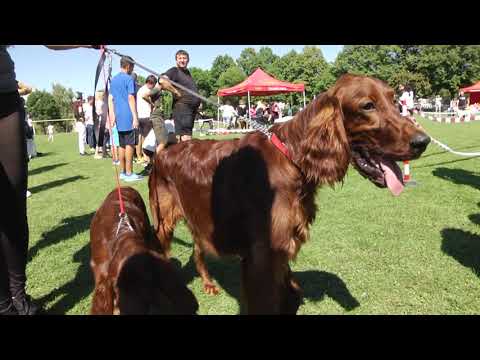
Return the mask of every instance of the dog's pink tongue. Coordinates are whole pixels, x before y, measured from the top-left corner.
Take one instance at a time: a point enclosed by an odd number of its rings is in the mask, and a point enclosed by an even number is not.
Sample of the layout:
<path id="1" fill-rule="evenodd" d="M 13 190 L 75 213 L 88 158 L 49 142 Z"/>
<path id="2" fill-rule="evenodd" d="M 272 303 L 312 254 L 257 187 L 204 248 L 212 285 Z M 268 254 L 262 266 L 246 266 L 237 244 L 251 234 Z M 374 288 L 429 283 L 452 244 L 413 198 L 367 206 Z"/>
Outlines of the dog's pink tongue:
<path id="1" fill-rule="evenodd" d="M 384 163 L 386 162 L 380 162 L 381 167 L 384 172 L 386 184 L 389 189 L 394 196 L 399 196 L 404 188 L 402 178 L 402 174 L 400 169 L 396 163 L 392 162 Z"/>

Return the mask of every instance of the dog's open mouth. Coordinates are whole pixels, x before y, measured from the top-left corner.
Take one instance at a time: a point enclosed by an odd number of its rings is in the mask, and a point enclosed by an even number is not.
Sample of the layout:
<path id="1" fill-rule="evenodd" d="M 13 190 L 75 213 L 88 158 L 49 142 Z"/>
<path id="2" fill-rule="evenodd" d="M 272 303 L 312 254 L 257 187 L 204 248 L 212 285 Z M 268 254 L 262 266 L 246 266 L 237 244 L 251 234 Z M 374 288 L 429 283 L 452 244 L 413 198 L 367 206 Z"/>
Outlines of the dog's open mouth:
<path id="1" fill-rule="evenodd" d="M 402 171 L 401 170 L 394 160 L 392 160 L 384 156 L 376 155 L 372 155 L 362 149 L 352 151 L 352 163 L 359 173 L 379 187 L 383 188 L 388 187 L 388 188 L 394 196 L 398 196 L 403 191 L 404 187 Z"/>

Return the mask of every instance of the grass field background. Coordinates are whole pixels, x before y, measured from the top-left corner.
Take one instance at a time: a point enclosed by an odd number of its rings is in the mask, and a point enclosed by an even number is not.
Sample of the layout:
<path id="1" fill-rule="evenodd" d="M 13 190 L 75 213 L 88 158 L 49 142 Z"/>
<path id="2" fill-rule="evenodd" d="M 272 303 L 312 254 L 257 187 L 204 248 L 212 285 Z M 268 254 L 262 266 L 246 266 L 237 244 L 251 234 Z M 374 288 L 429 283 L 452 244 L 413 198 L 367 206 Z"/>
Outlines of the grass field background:
<path id="1" fill-rule="evenodd" d="M 480 314 L 480 158 L 466 158 L 451 154 L 432 144 L 421 159 L 411 162 L 412 176 L 419 186 L 408 188 L 396 199 L 386 190 L 379 189 L 350 168 L 344 183 L 334 189 L 322 188 L 317 197 L 319 212 L 310 232 L 311 238 L 302 248 L 292 268 L 305 292 L 305 303 L 299 308 L 299 314 Z M 91 219 L 104 198 L 115 186 L 112 159 L 93 160 L 93 156 L 78 156 L 76 134 L 57 134 L 53 143 L 47 143 L 45 135 L 36 137 L 37 147 L 44 155 L 29 162 L 29 188 L 33 196 L 27 200 L 30 231 L 28 275 L 28 292 L 51 314 L 89 314 L 93 283 L 89 265 L 89 227 Z M 239 314 L 240 274 L 239 263 L 235 260 L 208 259 L 209 270 L 222 291 L 218 296 L 205 295 L 191 259 L 192 239 L 184 223 L 176 227 L 172 253 L 189 287 L 196 296 L 200 305 L 199 314 Z M 431 135 L 456 150 L 467 152 L 480 152 L 480 122 L 457 124 L 441 124 L 419 119 Z M 146 179 L 129 185 L 140 191 L 148 207 L 148 188 Z"/>

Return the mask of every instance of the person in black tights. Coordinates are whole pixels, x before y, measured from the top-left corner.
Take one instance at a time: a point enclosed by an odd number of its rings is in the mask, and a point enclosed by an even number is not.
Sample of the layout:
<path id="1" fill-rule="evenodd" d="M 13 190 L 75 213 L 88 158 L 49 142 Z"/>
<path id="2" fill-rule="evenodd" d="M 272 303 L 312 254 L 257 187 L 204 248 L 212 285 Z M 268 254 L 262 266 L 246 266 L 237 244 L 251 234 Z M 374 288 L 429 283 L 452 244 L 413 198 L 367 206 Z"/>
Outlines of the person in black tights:
<path id="1" fill-rule="evenodd" d="M 31 315 L 39 313 L 39 309 L 26 293 L 26 272 L 29 232 L 26 205 L 27 177 L 27 163 L 24 121 L 22 117 L 23 111 L 14 69 L 14 63 L 10 57 L 6 45 L 0 45 L 0 200 L 0 315 Z M 93 48 L 98 48 L 97 46 L 87 45 L 47 45 L 49 49 L 58 50 L 71 49 L 80 47 Z"/>

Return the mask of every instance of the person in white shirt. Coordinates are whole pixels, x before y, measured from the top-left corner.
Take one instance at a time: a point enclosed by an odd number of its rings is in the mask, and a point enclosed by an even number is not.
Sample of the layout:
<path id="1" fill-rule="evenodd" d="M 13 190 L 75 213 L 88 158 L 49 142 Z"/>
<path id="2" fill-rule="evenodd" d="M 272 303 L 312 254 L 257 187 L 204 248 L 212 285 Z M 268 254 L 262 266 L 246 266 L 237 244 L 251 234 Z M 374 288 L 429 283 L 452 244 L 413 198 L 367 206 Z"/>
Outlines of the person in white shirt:
<path id="1" fill-rule="evenodd" d="M 237 114 L 237 113 L 228 100 L 226 104 L 222 105 L 219 109 L 222 113 L 222 116 L 223 122 L 227 124 L 227 128 L 230 129 L 233 121 L 234 116 L 238 115 Z"/>
<path id="2" fill-rule="evenodd" d="M 441 112 L 441 108 L 442 98 L 441 99 L 440 95 L 437 95 L 435 99 L 435 112 Z"/>
<path id="3" fill-rule="evenodd" d="M 74 111 L 74 115 L 76 119 L 76 125 L 75 129 L 78 134 L 78 140 L 79 152 L 81 156 L 85 155 L 86 131 L 84 113 L 83 108 L 83 104 L 82 95 L 78 94 L 76 99 L 73 100 Z"/>
<path id="4" fill-rule="evenodd" d="M 408 95 L 406 103 L 407 107 L 407 110 L 410 116 L 413 116 L 414 102 L 414 93 L 412 89 L 408 84 L 406 87 L 406 90 L 408 94 Z"/>
<path id="5" fill-rule="evenodd" d="M 139 125 L 138 129 L 139 133 L 138 139 L 138 143 L 136 147 L 137 162 L 149 163 L 149 159 L 142 151 L 142 145 L 144 140 L 148 135 L 153 128 L 152 122 L 150 116 L 152 111 L 153 105 L 150 95 L 151 90 L 154 88 L 157 81 L 156 77 L 150 74 L 146 79 L 145 84 L 138 90 L 136 99 L 137 101 L 137 109 Z"/>
<path id="6" fill-rule="evenodd" d="M 92 96 L 88 96 L 88 98 L 87 102 L 83 104 L 84 117 L 85 121 L 86 129 L 86 139 L 87 143 L 91 149 L 95 149 L 96 147 L 96 143 L 94 127 L 93 112 L 92 114 L 93 109 L 93 105 L 94 97 Z"/>
<path id="7" fill-rule="evenodd" d="M 35 129 L 30 114 L 27 113 L 27 117 L 26 119 L 29 130 L 27 136 L 27 151 L 29 158 L 32 158 L 37 156 L 36 146 L 34 138 L 35 136 Z"/>
<path id="8" fill-rule="evenodd" d="M 103 92 L 97 92 L 95 96 L 95 112 L 97 115 L 97 123 L 95 123 L 92 118 L 92 121 L 94 125 L 95 146 L 96 144 L 94 159 L 102 159 L 102 157 L 106 157 L 106 151 L 107 153 L 106 145 L 109 140 L 108 135 L 106 138 L 105 135 L 109 133 L 104 131 L 104 139 L 102 147 L 102 155 L 99 154 L 100 148 L 98 145 L 98 140 L 100 129 L 100 124 L 101 124 L 104 111 L 104 107 L 105 105 L 103 99 Z"/>
<path id="9" fill-rule="evenodd" d="M 53 142 L 54 138 L 53 139 L 54 130 L 54 126 L 51 124 L 50 123 L 47 127 L 48 141 L 49 142 Z"/>
<path id="10" fill-rule="evenodd" d="M 404 116 L 408 116 L 409 113 L 408 110 L 407 104 L 408 100 L 410 97 L 409 93 L 406 88 L 404 88 L 402 94 L 399 99 L 402 109 L 401 113 L 403 117 Z"/>

